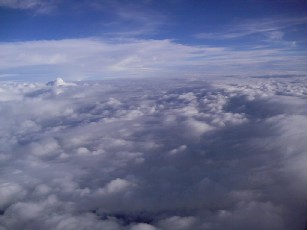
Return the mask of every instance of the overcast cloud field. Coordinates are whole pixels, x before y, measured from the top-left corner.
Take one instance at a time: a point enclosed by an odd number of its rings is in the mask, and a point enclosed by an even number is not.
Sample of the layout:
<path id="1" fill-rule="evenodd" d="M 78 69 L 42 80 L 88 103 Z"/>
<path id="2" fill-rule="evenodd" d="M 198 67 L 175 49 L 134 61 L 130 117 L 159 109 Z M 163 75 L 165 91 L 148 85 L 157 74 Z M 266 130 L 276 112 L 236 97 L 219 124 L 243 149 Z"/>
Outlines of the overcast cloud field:
<path id="1" fill-rule="evenodd" d="M 0 230 L 18 230 L 48 229 L 61 230 L 192 230 L 257 230 L 303 230 L 307 222 L 307 77 L 289 77 L 225 77 L 212 80 L 208 78 L 180 79 L 125 79 L 67 83 L 59 79 L 48 84 L 38 83 L 1 82 L 0 87 Z"/>

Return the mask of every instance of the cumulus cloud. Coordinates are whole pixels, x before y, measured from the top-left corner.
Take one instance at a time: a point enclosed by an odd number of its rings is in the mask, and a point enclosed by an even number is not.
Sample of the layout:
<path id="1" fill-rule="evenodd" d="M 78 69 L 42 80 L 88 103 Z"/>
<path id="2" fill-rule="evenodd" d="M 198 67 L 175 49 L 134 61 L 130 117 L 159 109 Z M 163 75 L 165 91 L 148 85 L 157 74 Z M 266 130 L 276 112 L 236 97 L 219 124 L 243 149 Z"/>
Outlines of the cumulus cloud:
<path id="1" fill-rule="evenodd" d="M 118 178 L 109 182 L 105 187 L 98 191 L 99 193 L 104 194 L 112 194 L 121 192 L 127 189 L 131 186 L 131 183 L 129 181 L 122 179 Z"/>
<path id="2" fill-rule="evenodd" d="M 306 77 L 274 78 L 233 78 L 204 79 L 200 78 L 188 79 L 107 80 L 99 82 L 66 82 L 61 78 L 47 84 L 37 83 L 1 83 L 0 88 L 0 163 L 1 167 L 0 184 L 0 229 L 60 229 L 165 230 L 176 229 L 180 230 L 259 229 L 269 230 L 304 229 L 306 222 L 307 176 L 306 168 L 307 140 Z"/>

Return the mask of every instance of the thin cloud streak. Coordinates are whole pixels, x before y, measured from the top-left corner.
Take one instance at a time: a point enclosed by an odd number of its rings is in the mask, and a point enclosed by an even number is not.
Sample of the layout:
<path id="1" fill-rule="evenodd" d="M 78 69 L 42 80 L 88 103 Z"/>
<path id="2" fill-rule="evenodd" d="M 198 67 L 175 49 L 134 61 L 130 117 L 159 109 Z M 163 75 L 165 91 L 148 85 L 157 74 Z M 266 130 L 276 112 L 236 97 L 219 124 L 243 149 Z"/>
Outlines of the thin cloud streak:
<path id="1" fill-rule="evenodd" d="M 49 13 L 55 9 L 57 5 L 58 5 L 56 0 L 46 1 L 48 0 L 0 0 L 0 7 L 5 7 L 14 9 L 27 10 L 32 10 L 36 12 L 36 13 L 43 14 Z"/>
<path id="2" fill-rule="evenodd" d="M 83 13 L 85 9 L 95 13 L 99 12 L 100 14 L 105 16 L 101 20 L 97 20 L 95 23 L 100 26 L 103 36 L 115 37 L 134 38 L 144 36 L 149 36 L 158 33 L 160 29 L 164 27 L 169 24 L 169 19 L 166 15 L 161 12 L 150 7 L 152 3 L 151 1 L 122 1 L 120 0 L 116 1 L 104 0 L 102 1 L 91 1 L 90 3 L 87 1 L 82 1 L 78 2 L 75 6 L 75 12 L 79 13 Z"/>
<path id="3" fill-rule="evenodd" d="M 272 37 L 272 33 L 279 34 L 283 34 L 283 30 L 289 29 L 291 27 L 298 25 L 307 25 L 307 17 L 298 17 L 296 18 L 267 18 L 254 20 L 250 20 L 242 23 L 234 24 L 231 28 L 219 33 L 200 33 L 195 35 L 196 38 L 203 39 L 217 39 L 221 40 L 226 39 L 235 39 L 251 35 L 258 34 L 262 34 L 266 37 L 271 37 L 273 41 L 277 37 Z M 281 38 L 280 36 L 277 38 Z"/>

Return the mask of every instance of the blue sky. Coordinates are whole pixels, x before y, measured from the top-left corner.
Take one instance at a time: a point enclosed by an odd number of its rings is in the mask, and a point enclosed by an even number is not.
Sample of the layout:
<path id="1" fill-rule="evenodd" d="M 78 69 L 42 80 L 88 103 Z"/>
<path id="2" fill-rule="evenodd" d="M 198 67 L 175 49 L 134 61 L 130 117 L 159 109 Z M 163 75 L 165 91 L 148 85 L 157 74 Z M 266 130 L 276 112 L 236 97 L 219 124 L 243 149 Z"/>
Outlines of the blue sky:
<path id="1" fill-rule="evenodd" d="M 212 1 L 190 0 L 99 0 L 88 1 L 56 0 L 0 0 L 0 24 L 1 28 L 0 39 L 0 80 L 46 80 L 62 77 L 70 80 L 99 79 L 113 77 L 181 76 L 238 75 L 307 74 L 307 2 L 302 0 L 273 0 L 269 1 L 255 0 Z"/>

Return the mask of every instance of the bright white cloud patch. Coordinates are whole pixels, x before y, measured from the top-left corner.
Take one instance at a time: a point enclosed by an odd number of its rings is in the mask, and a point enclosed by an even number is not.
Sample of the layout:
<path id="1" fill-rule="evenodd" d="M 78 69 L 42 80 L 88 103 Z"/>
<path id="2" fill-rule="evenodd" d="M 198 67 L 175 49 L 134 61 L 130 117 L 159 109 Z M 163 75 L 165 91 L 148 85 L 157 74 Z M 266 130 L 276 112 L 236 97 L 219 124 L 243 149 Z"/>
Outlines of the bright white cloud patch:
<path id="1" fill-rule="evenodd" d="M 0 182 L 0 230 L 26 229 L 70 229 L 79 230 L 92 229 L 133 230 L 179 230 L 264 229 L 271 230 L 304 229 L 307 222 L 307 172 L 306 167 L 307 157 L 307 82 L 304 77 L 286 78 L 222 78 L 214 80 L 198 79 L 191 80 L 177 79 L 159 80 L 149 79 L 140 81 L 132 80 L 121 80 L 69 83 L 59 79 L 49 84 L 0 83 L 0 163 L 1 167 Z"/>

